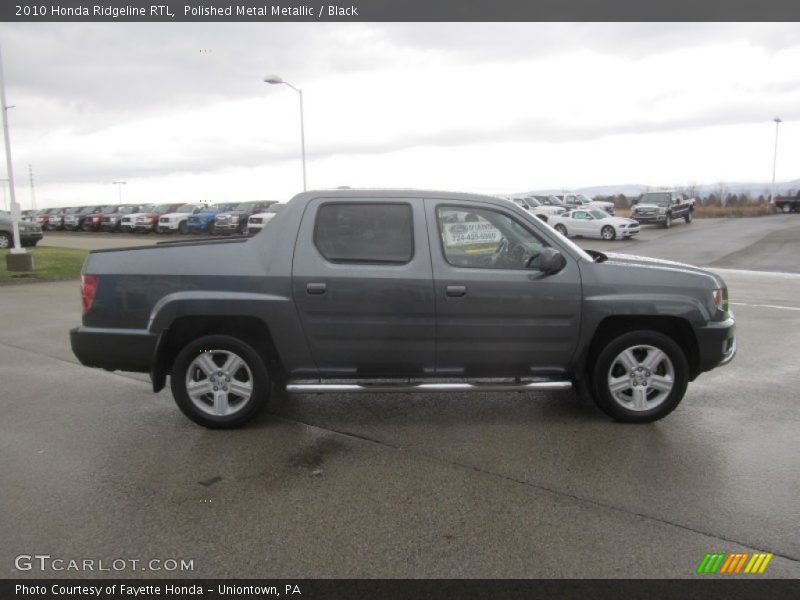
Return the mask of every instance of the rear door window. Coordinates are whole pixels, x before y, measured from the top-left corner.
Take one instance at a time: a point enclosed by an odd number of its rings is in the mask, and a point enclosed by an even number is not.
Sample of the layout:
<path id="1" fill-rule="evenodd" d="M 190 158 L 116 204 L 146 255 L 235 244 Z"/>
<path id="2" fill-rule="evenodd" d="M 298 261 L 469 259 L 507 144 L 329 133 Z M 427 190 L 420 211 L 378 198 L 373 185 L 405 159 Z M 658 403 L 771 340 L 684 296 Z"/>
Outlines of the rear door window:
<path id="1" fill-rule="evenodd" d="M 332 263 L 401 264 L 409 263 L 413 255 L 413 236 L 412 209 L 410 205 L 405 203 L 377 203 L 356 202 L 352 203 L 330 203 L 322 205 L 317 212 L 314 234 L 315 245 L 324 258 Z"/>

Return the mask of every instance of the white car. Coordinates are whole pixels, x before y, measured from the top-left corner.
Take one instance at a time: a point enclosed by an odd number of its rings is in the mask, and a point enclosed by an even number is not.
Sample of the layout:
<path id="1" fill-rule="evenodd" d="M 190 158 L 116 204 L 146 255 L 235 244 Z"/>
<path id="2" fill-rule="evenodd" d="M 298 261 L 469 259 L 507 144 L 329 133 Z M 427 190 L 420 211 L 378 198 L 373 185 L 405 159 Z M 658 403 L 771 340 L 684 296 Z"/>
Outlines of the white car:
<path id="1" fill-rule="evenodd" d="M 579 208 L 590 209 L 599 209 L 604 211 L 613 216 L 615 211 L 613 203 L 608 201 L 596 201 L 583 194 L 577 193 L 568 193 L 556 197 L 569 209 L 575 209 Z"/>
<path id="2" fill-rule="evenodd" d="M 541 203 L 534 198 L 530 197 L 522 198 L 509 197 L 508 200 L 541 219 L 542 221 L 547 222 L 550 216 L 559 214 L 564 212 L 565 209 L 553 206 L 549 206 Z"/>
<path id="3" fill-rule="evenodd" d="M 275 217 L 285 205 L 278 203 L 270 206 L 266 211 L 249 216 L 247 227 L 247 232 L 249 235 L 253 235 L 261 231 L 267 223 Z"/>
<path id="4" fill-rule="evenodd" d="M 192 214 L 198 212 L 202 209 L 203 205 L 199 204 L 185 204 L 180 207 L 174 212 L 165 214 L 160 216 L 157 226 L 157 233 L 173 233 L 178 232 L 182 234 L 188 233 L 188 217 Z"/>
<path id="5" fill-rule="evenodd" d="M 552 215 L 559 215 L 564 213 L 568 210 L 564 207 L 545 203 L 532 196 L 524 198 L 524 200 L 529 206 L 532 213 L 539 215 L 547 215 L 548 217 Z"/>
<path id="6" fill-rule="evenodd" d="M 547 223 L 564 236 L 572 236 L 595 237 L 610 241 L 619 238 L 629 238 L 639 233 L 640 227 L 638 222 L 634 220 L 611 216 L 604 211 L 592 208 L 572 210 L 562 215 L 551 217 Z"/>

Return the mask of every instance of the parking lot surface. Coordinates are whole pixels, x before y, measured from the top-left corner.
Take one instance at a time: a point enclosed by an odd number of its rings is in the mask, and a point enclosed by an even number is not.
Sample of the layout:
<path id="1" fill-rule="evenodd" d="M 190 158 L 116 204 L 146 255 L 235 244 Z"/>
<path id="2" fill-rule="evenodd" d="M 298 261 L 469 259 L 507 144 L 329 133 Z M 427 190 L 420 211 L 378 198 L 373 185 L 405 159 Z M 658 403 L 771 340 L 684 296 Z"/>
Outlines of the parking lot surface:
<path id="1" fill-rule="evenodd" d="M 775 553 L 765 575 L 800 578 L 800 448 L 800 380 L 795 353 L 800 341 L 800 218 L 784 215 L 759 219 L 700 221 L 666 230 L 645 227 L 639 240 L 625 242 L 578 241 L 583 246 L 709 265 L 726 279 L 737 320 L 739 352 L 732 365 L 700 376 L 690 387 L 681 406 L 665 420 L 649 425 L 619 425 L 569 393 L 276 396 L 254 425 L 237 431 L 208 431 L 191 423 L 176 409 L 167 390 L 152 395 L 146 376 L 81 368 L 70 351 L 66 331 L 80 322 L 80 302 L 75 281 L 0 287 L 0 379 L 1 383 L 0 485 L 0 572 L 5 576 L 87 576 L 87 572 L 19 572 L 13 567 L 16 555 L 42 553 L 67 559 L 192 559 L 193 572 L 127 571 L 88 575 L 229 577 L 692 577 L 706 552 L 759 551 Z M 91 247 L 124 241 L 116 237 L 70 236 Z M 47 244 L 69 237 L 47 235 Z"/>

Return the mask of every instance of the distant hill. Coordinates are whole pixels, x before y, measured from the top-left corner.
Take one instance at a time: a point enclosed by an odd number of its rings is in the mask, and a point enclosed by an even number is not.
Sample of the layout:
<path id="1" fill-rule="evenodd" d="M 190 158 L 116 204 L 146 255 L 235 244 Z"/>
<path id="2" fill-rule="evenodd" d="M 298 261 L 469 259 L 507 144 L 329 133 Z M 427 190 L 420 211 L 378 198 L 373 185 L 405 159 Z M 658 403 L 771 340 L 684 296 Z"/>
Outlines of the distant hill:
<path id="1" fill-rule="evenodd" d="M 566 190 L 556 189 L 538 189 L 527 192 L 511 194 L 515 197 L 537 194 L 561 194 L 565 191 L 581 193 L 589 197 L 602 196 L 609 196 L 621 194 L 627 197 L 636 197 L 648 190 L 669 189 L 687 189 L 689 185 L 663 186 L 650 186 L 639 184 L 620 184 L 614 185 L 592 186 Z M 718 191 L 722 184 L 725 188 L 726 194 L 741 194 L 746 193 L 755 198 L 762 194 L 768 195 L 770 187 L 770 182 L 721 182 L 710 184 L 698 184 L 694 186 L 697 195 L 704 197 Z M 790 190 L 796 191 L 800 189 L 800 178 L 788 181 L 776 182 L 776 195 L 786 194 Z"/>

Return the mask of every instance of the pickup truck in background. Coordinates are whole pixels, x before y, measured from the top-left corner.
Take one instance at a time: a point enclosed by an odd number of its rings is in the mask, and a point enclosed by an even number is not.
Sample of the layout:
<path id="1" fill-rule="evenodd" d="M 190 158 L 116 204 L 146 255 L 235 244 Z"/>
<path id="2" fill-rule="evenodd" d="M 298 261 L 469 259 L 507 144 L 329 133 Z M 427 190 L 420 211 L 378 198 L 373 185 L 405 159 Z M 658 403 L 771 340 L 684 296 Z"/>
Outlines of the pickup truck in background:
<path id="1" fill-rule="evenodd" d="M 156 393 L 169 382 L 178 407 L 193 421 L 211 428 L 237 427 L 251 420 L 265 404 L 274 385 L 291 393 L 428 392 L 518 392 L 577 388 L 591 396 L 603 411 L 622 422 L 650 422 L 668 415 L 684 397 L 688 383 L 704 372 L 730 362 L 736 352 L 734 319 L 728 308 L 727 288 L 720 276 L 700 268 L 649 258 L 584 251 L 530 213 L 502 198 L 430 191 L 350 189 L 299 193 L 256 236 L 161 243 L 155 246 L 92 251 L 86 259 L 81 277 L 82 325 L 70 331 L 72 350 L 84 366 L 149 373 Z"/>
<path id="2" fill-rule="evenodd" d="M 784 213 L 800 212 L 800 190 L 794 197 L 776 197 L 771 201 L 776 211 Z"/>
<path id="3" fill-rule="evenodd" d="M 675 220 L 683 218 L 687 224 L 692 223 L 695 202 L 695 198 L 685 199 L 681 193 L 674 191 L 660 191 L 656 192 L 645 192 L 632 207 L 630 217 L 642 224 L 658 224 L 665 228 L 669 228 Z"/>

